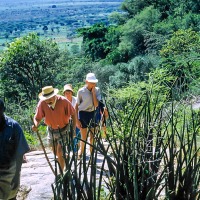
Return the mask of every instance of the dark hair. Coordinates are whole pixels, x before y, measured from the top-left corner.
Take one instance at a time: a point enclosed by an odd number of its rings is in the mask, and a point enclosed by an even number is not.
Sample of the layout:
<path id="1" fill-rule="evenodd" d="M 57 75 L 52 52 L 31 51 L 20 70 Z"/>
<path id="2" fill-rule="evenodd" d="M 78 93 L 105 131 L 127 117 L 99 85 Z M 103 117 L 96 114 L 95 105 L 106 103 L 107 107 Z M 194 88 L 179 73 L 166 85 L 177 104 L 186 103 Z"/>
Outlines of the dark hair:
<path id="1" fill-rule="evenodd" d="M 4 103 L 2 99 L 0 99 L 0 111 L 1 109 L 4 113 L 5 109 Z"/>

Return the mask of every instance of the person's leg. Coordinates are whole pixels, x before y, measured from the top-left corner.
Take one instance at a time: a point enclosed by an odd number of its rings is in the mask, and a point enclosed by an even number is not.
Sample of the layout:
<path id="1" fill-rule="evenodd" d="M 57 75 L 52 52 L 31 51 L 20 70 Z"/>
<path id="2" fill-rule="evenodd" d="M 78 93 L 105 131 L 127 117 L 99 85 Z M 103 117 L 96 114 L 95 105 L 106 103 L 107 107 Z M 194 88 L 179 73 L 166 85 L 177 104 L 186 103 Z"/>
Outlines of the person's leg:
<path id="1" fill-rule="evenodd" d="M 52 137 L 50 138 L 48 138 L 48 146 L 51 147 L 53 153 L 56 157 L 56 159 L 59 163 L 61 167 L 62 171 L 64 167 L 63 166 L 62 160 L 60 158 L 60 154 L 58 153 L 59 149 L 59 146 L 61 146 L 59 143 L 58 139 L 56 138 L 53 139 Z"/>
<path id="2" fill-rule="evenodd" d="M 59 136 L 56 135 L 55 134 L 53 139 L 52 135 L 53 135 L 51 131 L 50 131 L 48 127 L 47 128 L 47 135 L 48 133 L 47 138 L 47 143 L 50 148 L 51 148 L 54 155 L 55 156 L 57 157 L 55 158 L 59 163 L 60 164 L 59 158 L 60 159 L 59 157 L 58 159 L 58 152 L 57 154 L 58 150 L 58 141 L 57 137 Z"/>
<path id="3" fill-rule="evenodd" d="M 78 141 L 77 147 L 78 145 L 77 149 L 81 148 L 80 147 L 80 140 L 79 140 L 81 137 L 81 133 L 79 128 L 79 132 L 78 132 L 76 137 L 79 139 L 77 139 Z"/>
<path id="4" fill-rule="evenodd" d="M 103 116 L 102 123 L 102 127 L 101 128 L 103 132 L 102 134 L 102 138 L 106 139 L 104 138 L 106 138 L 106 133 L 107 135 L 106 130 L 107 132 L 106 127 L 106 120 L 105 116 Z"/>
<path id="5" fill-rule="evenodd" d="M 87 139 L 87 128 L 90 122 L 90 114 L 89 112 L 81 111 L 79 113 L 79 118 L 81 119 L 79 119 L 81 123 L 82 127 L 80 130 L 81 135 L 81 139 L 84 140 L 85 141 L 81 141 L 80 142 L 80 148 L 78 152 L 79 159 L 81 157 L 84 151 L 85 147 L 85 142 L 83 142 L 88 140 Z"/>
<path id="6" fill-rule="evenodd" d="M 91 112 L 90 115 L 90 125 L 91 127 L 89 129 L 90 141 L 90 145 L 93 145 L 94 143 L 94 138 L 95 134 L 96 134 L 100 131 L 99 122 L 95 116 L 95 112 Z M 93 148 L 94 147 L 90 146 L 90 153 L 92 153 Z"/>
<path id="7" fill-rule="evenodd" d="M 55 142 L 54 145 L 51 146 L 52 152 L 55 154 L 53 155 L 57 155 L 57 142 Z"/>
<path id="8" fill-rule="evenodd" d="M 80 135 L 80 128 L 79 130 L 76 126 L 76 136 L 73 140 L 73 151 L 76 152 L 77 152 L 80 146 L 80 139 L 79 141 Z"/>
<path id="9" fill-rule="evenodd" d="M 58 143 L 57 146 L 56 153 L 58 160 L 59 163 L 62 170 L 62 172 L 65 166 L 65 159 L 63 157 L 62 147 L 60 143 Z"/>
<path id="10" fill-rule="evenodd" d="M 63 165 L 62 164 L 62 160 L 60 163 L 60 155 L 58 155 L 58 151 L 59 147 L 58 146 L 58 142 L 56 138 L 54 141 L 54 144 L 52 144 L 51 148 L 54 155 L 55 155 L 56 159 L 59 163 L 62 169 L 62 172 L 64 167 L 62 167 Z"/>
<path id="11" fill-rule="evenodd" d="M 80 133 L 81 131 L 81 139 L 83 140 L 85 140 L 80 142 L 80 148 L 78 152 L 79 157 L 80 156 L 83 154 L 85 147 L 85 142 L 83 141 L 86 141 L 87 139 L 87 128 L 81 128 Z"/>
<path id="12" fill-rule="evenodd" d="M 48 148 L 49 146 L 52 150 L 55 156 L 56 154 L 56 150 L 57 146 L 56 148 L 57 140 L 55 139 L 53 139 L 52 135 L 53 135 L 48 126 L 47 127 L 47 140 Z"/>
<path id="13" fill-rule="evenodd" d="M 94 128 L 91 128 L 90 131 L 90 144 L 93 145 L 94 141 Z M 92 153 L 93 148 L 94 147 L 90 146 L 90 153 Z"/>
<path id="14" fill-rule="evenodd" d="M 102 126 L 102 132 L 103 130 L 102 138 L 104 138 L 105 139 L 107 134 L 106 130 L 106 126 Z"/>

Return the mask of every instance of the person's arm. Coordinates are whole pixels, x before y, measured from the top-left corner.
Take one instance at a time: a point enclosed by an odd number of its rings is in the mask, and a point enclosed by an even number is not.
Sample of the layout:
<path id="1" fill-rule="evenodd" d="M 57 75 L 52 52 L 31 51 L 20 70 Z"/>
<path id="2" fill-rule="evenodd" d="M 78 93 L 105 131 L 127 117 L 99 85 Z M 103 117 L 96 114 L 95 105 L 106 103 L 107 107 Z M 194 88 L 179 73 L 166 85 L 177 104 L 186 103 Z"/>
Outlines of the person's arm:
<path id="1" fill-rule="evenodd" d="M 95 108 L 97 108 L 99 103 L 98 99 L 97 98 L 95 87 L 95 85 L 92 89 L 93 103 Z"/>
<path id="2" fill-rule="evenodd" d="M 107 108 L 105 106 L 104 108 L 104 115 L 105 119 L 107 119 L 109 115 L 108 112 Z"/>
<path id="3" fill-rule="evenodd" d="M 76 130 L 76 121 L 77 117 L 76 119 L 76 113 L 75 113 L 70 117 L 72 117 L 73 129 L 74 130 Z"/>
<path id="4" fill-rule="evenodd" d="M 72 116 L 71 114 L 73 128 L 73 136 L 76 136 L 76 114 L 75 112 Z"/>
<path id="5" fill-rule="evenodd" d="M 108 117 L 108 111 L 103 102 L 101 101 L 99 101 L 99 105 L 101 113 L 104 117 L 106 120 Z"/>
<path id="6" fill-rule="evenodd" d="M 41 109 L 42 105 L 41 107 L 41 102 L 39 102 L 36 109 L 36 114 L 34 116 L 33 121 L 32 130 L 36 132 L 38 129 L 39 124 L 41 120 L 44 116 L 43 112 L 42 111 L 42 107 Z"/>
<path id="7" fill-rule="evenodd" d="M 21 168 L 23 160 L 23 158 L 24 154 L 30 150 L 30 149 L 27 142 L 21 127 L 18 123 L 14 125 L 14 131 L 16 143 L 15 152 L 14 160 L 16 161 L 12 163 L 15 164 L 16 164 L 15 170 L 15 174 L 13 178 L 11 183 L 11 187 L 12 189 L 16 189 L 19 186 L 20 182 L 20 176 Z"/>
<path id="8" fill-rule="evenodd" d="M 38 129 L 38 128 L 40 121 L 36 120 L 34 116 L 33 121 L 34 125 L 32 125 L 32 130 L 36 132 Z"/>
<path id="9" fill-rule="evenodd" d="M 76 103 L 75 111 L 76 115 L 76 126 L 80 129 L 81 129 L 81 125 L 82 127 L 80 120 L 79 122 L 78 113 L 78 103 Z"/>

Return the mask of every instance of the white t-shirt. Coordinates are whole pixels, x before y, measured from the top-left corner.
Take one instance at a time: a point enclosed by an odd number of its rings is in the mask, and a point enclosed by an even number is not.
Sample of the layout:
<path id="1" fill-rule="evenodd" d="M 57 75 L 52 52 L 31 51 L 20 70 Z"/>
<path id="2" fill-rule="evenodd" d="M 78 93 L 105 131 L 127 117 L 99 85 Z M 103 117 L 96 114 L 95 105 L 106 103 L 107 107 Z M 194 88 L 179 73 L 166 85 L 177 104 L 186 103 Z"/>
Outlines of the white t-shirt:
<path id="1" fill-rule="evenodd" d="M 74 108 L 75 108 L 77 99 L 76 97 L 72 96 L 72 102 L 71 103 Z"/>

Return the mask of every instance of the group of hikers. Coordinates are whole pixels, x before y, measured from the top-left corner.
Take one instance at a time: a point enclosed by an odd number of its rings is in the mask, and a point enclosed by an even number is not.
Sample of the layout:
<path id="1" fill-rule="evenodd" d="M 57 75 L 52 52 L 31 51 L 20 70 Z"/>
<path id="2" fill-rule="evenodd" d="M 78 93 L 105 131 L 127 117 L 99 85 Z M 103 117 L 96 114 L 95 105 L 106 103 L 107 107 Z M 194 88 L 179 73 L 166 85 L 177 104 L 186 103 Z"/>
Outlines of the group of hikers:
<path id="1" fill-rule="evenodd" d="M 99 125 L 104 127 L 104 131 L 106 131 L 105 120 L 108 115 L 107 110 L 102 102 L 100 90 L 96 85 L 98 81 L 94 73 L 88 73 L 86 76 L 85 85 L 77 91 L 77 97 L 73 96 L 74 92 L 71 84 L 65 84 L 63 91 L 63 95 L 59 95 L 59 90 L 51 86 L 46 86 L 42 88 L 42 92 L 38 95 L 39 99 L 33 121 L 32 130 L 37 132 L 41 121 L 43 120 L 47 127 L 47 140 L 48 144 L 52 149 L 59 163 L 61 170 L 64 170 L 65 164 L 65 159 L 63 156 L 62 147 L 70 133 L 76 138 L 81 138 L 80 145 L 78 145 L 79 149 L 71 148 L 77 151 L 78 160 L 82 157 L 85 147 L 85 142 L 87 139 L 89 132 L 90 144 L 93 145 L 95 129 Z M 20 125 L 14 120 L 4 114 L 5 110 L 5 106 L 3 100 L 0 99 L 0 200 L 15 200 L 20 184 L 20 172 L 24 154 L 30 150 Z M 90 152 L 92 152 L 92 146 L 90 146 Z M 69 128 L 71 124 L 72 128 Z"/>

